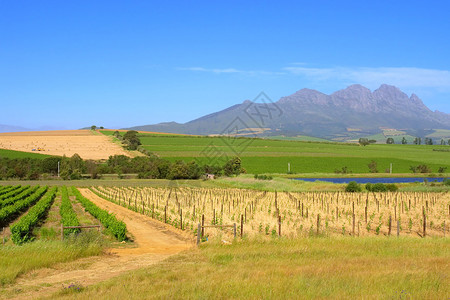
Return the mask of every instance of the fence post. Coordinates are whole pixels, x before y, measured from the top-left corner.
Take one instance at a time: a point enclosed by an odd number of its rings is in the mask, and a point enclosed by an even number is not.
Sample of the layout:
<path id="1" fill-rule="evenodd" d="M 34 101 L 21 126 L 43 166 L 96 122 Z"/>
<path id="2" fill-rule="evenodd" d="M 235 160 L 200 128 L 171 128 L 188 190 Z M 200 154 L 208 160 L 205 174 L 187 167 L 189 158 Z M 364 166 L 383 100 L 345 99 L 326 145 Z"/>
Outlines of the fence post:
<path id="1" fill-rule="evenodd" d="M 202 224 L 201 232 L 201 236 L 203 239 L 204 233 L 204 214 L 202 214 L 202 219 L 201 226 Z"/>
<path id="2" fill-rule="evenodd" d="M 279 214 L 278 219 L 279 231 L 279 235 L 281 238 L 281 217 Z"/>
<path id="3" fill-rule="evenodd" d="M 352 217 L 352 235 L 355 236 L 355 215 L 353 212 Z"/>
<path id="4" fill-rule="evenodd" d="M 183 222 L 182 213 L 182 209 L 180 209 L 180 229 L 183 230 Z"/>
<path id="5" fill-rule="evenodd" d="M 243 227 L 244 223 L 243 220 L 243 216 L 241 213 L 241 224 L 240 233 L 241 239 L 243 236 Z"/>
<path id="6" fill-rule="evenodd" d="M 320 227 L 320 214 L 318 214 L 317 217 L 317 224 L 316 235 L 319 235 Z"/>
<path id="7" fill-rule="evenodd" d="M 198 223 L 197 236 L 197 245 L 199 245 L 200 241 L 200 237 L 202 229 L 201 230 L 201 225 L 202 224 Z"/>
<path id="8" fill-rule="evenodd" d="M 236 231 L 237 233 L 236 227 L 236 223 L 233 223 L 234 238 L 236 238 Z M 445 235 L 445 230 L 444 232 L 444 237 Z"/>
<path id="9" fill-rule="evenodd" d="M 64 230 L 63 232 L 64 228 L 64 227 L 62 223 L 61 224 L 61 241 L 65 240 L 64 239 Z"/>
<path id="10" fill-rule="evenodd" d="M 164 223 L 167 223 L 167 206 L 165 206 L 164 213 Z"/>
<path id="11" fill-rule="evenodd" d="M 423 237 L 427 236 L 426 235 L 426 214 L 424 206 L 423 208 Z"/>
<path id="12" fill-rule="evenodd" d="M 391 226 L 392 218 L 390 214 L 388 221 L 388 236 L 392 235 L 391 234 Z"/>
<path id="13" fill-rule="evenodd" d="M 443 226 L 444 224 L 443 229 L 444 239 L 446 235 L 446 223 L 444 219 Z"/>
<path id="14" fill-rule="evenodd" d="M 400 219 L 398 219 L 397 222 L 397 237 L 399 237 L 400 231 Z"/>

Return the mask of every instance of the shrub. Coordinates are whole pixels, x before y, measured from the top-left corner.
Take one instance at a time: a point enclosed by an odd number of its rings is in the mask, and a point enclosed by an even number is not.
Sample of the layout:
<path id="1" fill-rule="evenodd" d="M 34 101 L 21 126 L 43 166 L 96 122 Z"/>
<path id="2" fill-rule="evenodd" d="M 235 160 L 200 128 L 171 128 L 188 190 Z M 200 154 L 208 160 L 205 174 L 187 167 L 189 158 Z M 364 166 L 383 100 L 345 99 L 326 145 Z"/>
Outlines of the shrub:
<path id="1" fill-rule="evenodd" d="M 398 191 L 398 187 L 396 185 L 392 183 L 393 184 L 386 184 L 386 186 L 387 190 L 391 192 L 395 192 Z"/>
<path id="2" fill-rule="evenodd" d="M 450 178 L 447 178 L 443 180 L 443 184 L 447 186 L 450 186 Z"/>
<path id="3" fill-rule="evenodd" d="M 362 190 L 360 185 L 354 181 L 350 181 L 352 182 L 349 182 L 345 189 L 346 192 L 361 192 L 361 190 Z"/>
<path id="4" fill-rule="evenodd" d="M 424 164 L 422 165 L 414 166 L 410 166 L 410 170 L 414 173 L 430 173 L 432 172 L 430 167 Z"/>
<path id="5" fill-rule="evenodd" d="M 375 192 L 386 192 L 388 190 L 385 184 L 381 183 L 377 183 L 372 185 L 372 190 L 370 191 Z"/>

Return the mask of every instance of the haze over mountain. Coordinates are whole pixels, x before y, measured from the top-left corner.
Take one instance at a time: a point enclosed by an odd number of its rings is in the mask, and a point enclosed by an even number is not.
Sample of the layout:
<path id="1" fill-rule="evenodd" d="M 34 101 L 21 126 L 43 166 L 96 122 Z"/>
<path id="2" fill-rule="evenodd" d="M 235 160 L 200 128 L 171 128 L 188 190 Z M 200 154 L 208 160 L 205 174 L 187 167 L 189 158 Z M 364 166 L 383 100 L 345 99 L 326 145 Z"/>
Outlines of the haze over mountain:
<path id="1" fill-rule="evenodd" d="M 337 140 L 343 140 L 378 133 L 387 127 L 405 131 L 413 135 L 431 129 L 450 129 L 450 114 L 437 111 L 431 111 L 416 94 L 409 96 L 394 86 L 383 84 L 373 92 L 364 86 L 356 84 L 328 95 L 315 90 L 307 89 L 302 89 L 291 95 L 284 97 L 273 103 L 263 93 L 252 102 L 248 100 L 218 112 L 213 113 L 183 124 L 173 122 L 161 123 L 153 125 L 136 126 L 128 129 L 151 131 L 206 135 L 235 134 L 244 136 L 305 135 Z"/>

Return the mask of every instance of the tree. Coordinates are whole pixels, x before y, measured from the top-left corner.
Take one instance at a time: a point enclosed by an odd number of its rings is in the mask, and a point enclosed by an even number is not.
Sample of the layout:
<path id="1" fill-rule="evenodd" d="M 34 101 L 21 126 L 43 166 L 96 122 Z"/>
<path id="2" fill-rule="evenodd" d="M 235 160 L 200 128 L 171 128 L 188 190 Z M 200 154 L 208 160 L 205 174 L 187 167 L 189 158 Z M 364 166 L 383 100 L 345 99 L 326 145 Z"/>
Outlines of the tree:
<path id="1" fill-rule="evenodd" d="M 139 145 L 141 145 L 141 142 L 138 136 L 137 137 L 138 132 L 133 130 L 129 131 L 127 131 L 123 137 L 123 139 L 124 143 L 128 145 L 128 149 L 131 150 L 136 150 Z"/>
<path id="2" fill-rule="evenodd" d="M 404 136 L 402 139 L 402 144 L 407 144 L 408 143 L 406 138 Z"/>
<path id="3" fill-rule="evenodd" d="M 421 138 L 420 137 L 416 137 L 414 140 L 414 144 L 417 145 L 421 145 Z"/>
<path id="4" fill-rule="evenodd" d="M 363 146 L 369 145 L 370 144 L 368 139 L 366 138 L 360 138 L 359 140 L 359 144 Z"/>
<path id="5" fill-rule="evenodd" d="M 350 182 L 349 182 L 345 189 L 346 192 L 361 192 L 362 188 L 361 187 L 357 182 L 353 181 L 352 181 Z"/>
<path id="6" fill-rule="evenodd" d="M 41 169 L 43 173 L 47 173 L 51 174 L 56 175 L 58 171 L 58 163 L 61 159 L 58 157 L 49 157 L 42 160 Z"/>
<path id="7" fill-rule="evenodd" d="M 439 173 L 444 173 L 446 171 L 447 167 L 439 167 L 438 172 Z"/>
<path id="8" fill-rule="evenodd" d="M 444 139 L 441 139 L 441 145 L 445 145 L 446 144 Z"/>
<path id="9" fill-rule="evenodd" d="M 96 128 L 96 125 L 92 125 L 91 128 L 91 130 L 96 130 L 97 126 Z"/>
<path id="10" fill-rule="evenodd" d="M 425 145 L 433 145 L 433 141 L 432 138 L 425 138 Z"/>
<path id="11" fill-rule="evenodd" d="M 368 165 L 369 169 L 370 172 L 373 173 L 378 173 L 377 165 L 377 161 L 376 163 L 373 159 Z"/>
<path id="12" fill-rule="evenodd" d="M 226 162 L 226 163 L 223 169 L 224 169 L 224 174 L 227 176 L 238 175 L 243 172 L 241 165 L 241 160 L 239 157 L 235 157 Z"/>
<path id="13" fill-rule="evenodd" d="M 430 167 L 424 164 L 416 166 L 410 166 L 410 170 L 414 173 L 431 173 L 432 171 Z"/>
<path id="14" fill-rule="evenodd" d="M 392 137 L 388 137 L 390 138 L 387 138 L 386 143 L 387 144 L 394 144 L 394 139 Z"/>

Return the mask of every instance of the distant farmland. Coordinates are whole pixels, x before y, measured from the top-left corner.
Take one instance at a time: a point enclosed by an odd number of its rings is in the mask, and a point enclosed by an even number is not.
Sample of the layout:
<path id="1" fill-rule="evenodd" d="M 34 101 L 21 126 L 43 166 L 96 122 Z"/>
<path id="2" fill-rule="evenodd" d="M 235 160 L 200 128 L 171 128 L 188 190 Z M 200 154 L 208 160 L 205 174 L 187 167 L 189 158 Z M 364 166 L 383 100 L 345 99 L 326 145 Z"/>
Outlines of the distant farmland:
<path id="1" fill-rule="evenodd" d="M 43 154 L 39 153 L 34 153 L 18 151 L 2 149 L 0 149 L 0 158 L 8 158 L 12 159 L 21 158 L 27 158 L 44 159 L 50 157 L 50 155 Z"/>
<path id="2" fill-rule="evenodd" d="M 249 173 L 286 173 L 290 162 L 292 172 L 299 173 L 332 173 L 336 170 L 346 167 L 354 173 L 368 173 L 368 164 L 373 160 L 377 162 L 379 172 L 385 172 L 392 162 L 394 173 L 411 173 L 410 166 L 416 166 L 420 164 L 426 164 L 436 173 L 440 167 L 447 167 L 447 171 L 450 171 L 450 152 L 440 151 L 433 151 L 433 149 L 442 150 L 450 149 L 450 146 L 435 145 L 431 146 L 421 145 L 393 145 L 377 144 L 364 147 L 357 144 L 290 141 L 263 139 L 234 138 L 218 137 L 166 135 L 156 134 L 146 134 L 140 133 L 140 138 L 144 148 L 162 157 L 173 161 L 177 160 L 190 161 L 194 159 L 206 164 L 210 164 L 223 161 L 236 155 L 241 157 L 243 166 Z M 112 134 L 112 132 L 105 132 L 101 133 Z"/>

